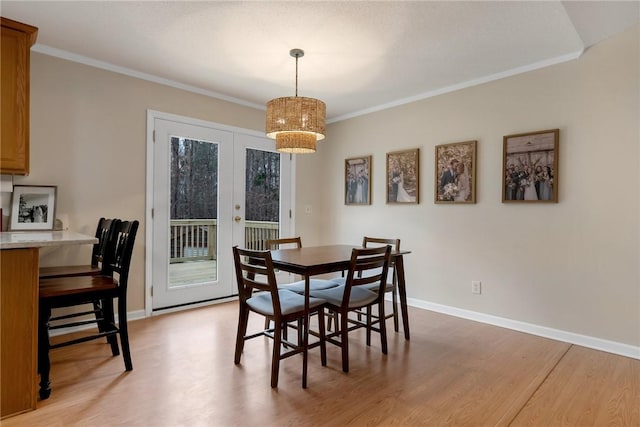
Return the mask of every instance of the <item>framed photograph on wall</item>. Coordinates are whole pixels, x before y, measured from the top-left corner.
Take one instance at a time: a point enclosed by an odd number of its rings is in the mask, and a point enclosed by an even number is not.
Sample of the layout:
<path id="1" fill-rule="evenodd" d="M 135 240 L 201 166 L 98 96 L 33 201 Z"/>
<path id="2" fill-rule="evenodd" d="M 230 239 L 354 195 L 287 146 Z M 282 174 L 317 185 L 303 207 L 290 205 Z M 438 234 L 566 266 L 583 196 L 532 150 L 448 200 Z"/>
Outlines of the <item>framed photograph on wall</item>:
<path id="1" fill-rule="evenodd" d="M 387 169 L 386 173 L 387 183 L 387 204 L 403 203 L 415 204 L 419 203 L 419 148 L 410 150 L 387 153 L 386 165 Z"/>
<path id="2" fill-rule="evenodd" d="M 345 160 L 345 205 L 371 205 L 371 162 L 372 156 L 365 156 L 363 157 L 351 158 Z"/>
<path id="3" fill-rule="evenodd" d="M 434 199 L 435 203 L 446 203 L 450 204 L 467 203 L 476 203 L 476 156 L 477 140 L 463 142 L 453 143 L 435 146 L 435 180 Z"/>
<path id="4" fill-rule="evenodd" d="M 55 209 L 57 186 L 39 186 L 15 185 L 13 188 L 9 226 L 9 230 L 14 231 L 45 230 L 52 230 L 55 216 Z"/>
<path id="5" fill-rule="evenodd" d="M 559 129 L 547 130 L 527 133 L 504 136 L 503 141 L 503 179 L 502 202 L 507 203 L 519 202 L 538 203 L 558 203 L 558 163 Z"/>

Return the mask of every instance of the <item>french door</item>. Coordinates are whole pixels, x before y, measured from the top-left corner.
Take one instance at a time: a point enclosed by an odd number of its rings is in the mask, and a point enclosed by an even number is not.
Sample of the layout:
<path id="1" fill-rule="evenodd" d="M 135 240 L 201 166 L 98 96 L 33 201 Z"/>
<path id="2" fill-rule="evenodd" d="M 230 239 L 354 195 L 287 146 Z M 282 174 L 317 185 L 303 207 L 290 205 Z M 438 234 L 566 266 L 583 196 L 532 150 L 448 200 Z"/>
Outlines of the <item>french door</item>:
<path id="1" fill-rule="evenodd" d="M 231 249 L 233 245 L 258 249 L 264 249 L 264 240 L 290 234 L 291 180 L 291 157 L 276 152 L 273 141 L 256 132 L 150 111 L 148 121 L 152 141 L 148 142 L 147 177 L 150 188 L 147 194 L 151 217 L 147 227 L 148 252 L 151 256 L 147 263 L 148 290 L 147 307 L 157 310 L 229 297 L 237 293 Z"/>

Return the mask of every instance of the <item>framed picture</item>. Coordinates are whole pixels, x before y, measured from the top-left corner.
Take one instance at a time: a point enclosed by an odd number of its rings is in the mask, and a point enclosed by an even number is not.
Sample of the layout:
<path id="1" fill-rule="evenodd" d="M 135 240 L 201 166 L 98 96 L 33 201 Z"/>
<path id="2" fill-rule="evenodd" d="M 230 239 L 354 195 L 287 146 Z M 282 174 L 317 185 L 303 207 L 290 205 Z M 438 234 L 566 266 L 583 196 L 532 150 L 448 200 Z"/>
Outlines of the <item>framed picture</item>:
<path id="1" fill-rule="evenodd" d="M 504 136 L 503 141 L 503 182 L 502 203 L 522 202 L 545 203 L 558 203 L 558 182 L 557 178 L 558 166 L 559 129 L 554 129 L 528 133 Z"/>
<path id="2" fill-rule="evenodd" d="M 477 140 L 440 145 L 435 147 L 435 180 L 434 198 L 435 203 L 476 203 L 476 154 Z"/>
<path id="3" fill-rule="evenodd" d="M 17 185 L 13 187 L 9 227 L 9 230 L 14 231 L 45 230 L 52 230 L 55 216 L 55 209 L 57 186 L 27 186 Z"/>
<path id="4" fill-rule="evenodd" d="M 404 203 L 416 204 L 419 203 L 419 149 L 413 149 L 411 150 L 387 153 L 386 163 L 387 167 L 386 175 L 387 179 L 387 204 Z"/>
<path id="5" fill-rule="evenodd" d="M 364 157 L 351 158 L 345 160 L 345 205 L 371 205 L 371 156 Z"/>

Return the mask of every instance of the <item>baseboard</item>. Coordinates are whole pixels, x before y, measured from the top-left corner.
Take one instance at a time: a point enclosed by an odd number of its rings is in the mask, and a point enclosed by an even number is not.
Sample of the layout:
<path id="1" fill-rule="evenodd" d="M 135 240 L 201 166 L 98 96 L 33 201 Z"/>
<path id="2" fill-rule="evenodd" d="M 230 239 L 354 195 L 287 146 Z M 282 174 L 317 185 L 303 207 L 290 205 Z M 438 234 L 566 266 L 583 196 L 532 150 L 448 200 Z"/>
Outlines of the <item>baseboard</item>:
<path id="1" fill-rule="evenodd" d="M 527 333 L 534 335 L 578 345 L 589 348 L 636 359 L 640 359 L 640 346 L 635 346 L 570 332 L 505 318 L 472 311 L 412 298 L 408 298 L 408 305 L 414 307 L 488 324 Z"/>

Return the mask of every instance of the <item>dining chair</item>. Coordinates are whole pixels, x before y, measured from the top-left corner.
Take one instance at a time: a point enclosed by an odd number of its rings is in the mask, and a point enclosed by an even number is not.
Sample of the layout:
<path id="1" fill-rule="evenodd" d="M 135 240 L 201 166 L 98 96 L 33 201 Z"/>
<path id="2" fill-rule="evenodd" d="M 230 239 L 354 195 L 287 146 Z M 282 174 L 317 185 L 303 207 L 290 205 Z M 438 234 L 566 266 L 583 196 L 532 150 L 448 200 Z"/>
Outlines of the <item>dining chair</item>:
<path id="1" fill-rule="evenodd" d="M 239 313 L 234 362 L 237 366 L 240 363 L 245 341 L 260 336 L 266 336 L 273 339 L 271 370 L 271 388 L 277 388 L 280 361 L 297 354 L 303 354 L 302 387 L 307 388 L 307 370 L 308 348 L 320 346 L 322 366 L 326 365 L 326 346 L 324 338 L 324 316 L 318 316 L 318 342 L 309 345 L 309 327 L 306 321 L 311 313 L 318 313 L 326 302 L 322 299 L 308 296 L 309 314 L 305 309 L 305 296 L 278 287 L 270 251 L 257 251 L 239 248 L 234 245 L 233 252 L 239 299 Z M 261 315 L 274 323 L 274 329 L 267 329 L 247 335 L 248 319 L 251 312 Z M 283 338 L 283 332 L 289 322 L 296 321 L 303 325 L 302 339 L 294 343 Z"/>
<path id="2" fill-rule="evenodd" d="M 265 247 L 270 250 L 284 249 L 288 247 L 298 248 L 302 248 L 301 236 L 296 237 L 265 240 Z M 309 286 L 309 291 L 316 290 L 326 289 L 338 286 L 339 285 L 332 280 L 318 279 L 310 279 Z M 280 287 L 297 293 L 304 294 L 305 292 L 305 281 L 303 280 L 285 284 L 281 284 Z"/>
<path id="3" fill-rule="evenodd" d="M 349 372 L 349 347 L 348 336 L 350 331 L 365 327 L 368 334 L 372 330 L 380 333 L 382 353 L 387 355 L 387 346 L 386 325 L 384 311 L 384 292 L 390 257 L 391 247 L 386 246 L 371 248 L 353 248 L 349 268 L 344 285 L 333 288 L 311 292 L 312 297 L 324 299 L 328 302 L 324 305 L 338 315 L 339 320 L 336 325 L 336 331 L 325 335 L 326 341 L 341 347 L 342 357 L 342 368 L 344 372 Z M 350 318 L 348 313 L 367 308 L 367 315 L 365 321 Z M 379 317 L 374 319 L 369 309 L 373 306 L 377 306 Z M 324 315 L 324 309 L 321 309 L 321 315 Z M 370 290 L 371 286 L 378 290 Z"/>
<path id="4" fill-rule="evenodd" d="M 99 241 L 93 245 L 90 264 L 86 265 L 72 265 L 45 267 L 39 268 L 39 279 L 47 278 L 66 277 L 92 275 L 99 275 L 102 271 L 101 265 L 109 236 L 112 231 L 115 224 L 114 219 L 100 218 L 96 229 L 95 236 Z"/>
<path id="5" fill-rule="evenodd" d="M 294 237 L 271 239 L 265 241 L 265 245 L 267 249 L 272 250 L 291 248 L 302 248 L 301 236 Z M 309 279 L 309 291 L 311 291 L 333 288 L 339 284 L 331 280 L 319 279 Z M 279 285 L 280 288 L 284 288 L 300 294 L 304 294 L 306 289 L 305 280 Z M 269 325 L 269 320 L 265 319 L 265 330 Z M 287 329 L 284 329 L 283 333 L 285 338 L 287 337 Z M 329 317 L 329 325 L 328 329 L 331 329 L 331 317 Z M 301 331 L 300 325 L 299 324 L 297 328 L 299 335 Z M 296 328 L 293 324 L 292 327 Z"/>
<path id="6" fill-rule="evenodd" d="M 393 258 L 390 260 L 388 278 L 385 288 L 385 293 L 391 293 L 392 297 L 392 309 L 391 313 L 387 314 L 385 318 L 393 318 L 394 328 L 395 332 L 399 332 L 398 298 L 396 268 Z M 372 237 L 364 236 L 362 246 L 365 247 L 370 247 L 390 245 L 396 252 L 400 251 L 400 239 Z M 344 284 L 345 278 L 343 277 L 331 279 L 338 284 Z M 377 292 L 377 288 L 375 284 L 368 287 L 370 289 Z M 367 339 L 368 344 L 370 340 L 370 336 L 369 335 Z"/>
<path id="7" fill-rule="evenodd" d="M 96 275 L 44 278 L 40 280 L 39 293 L 38 344 L 38 368 L 40 375 L 40 398 L 45 399 L 50 396 L 50 364 L 49 351 L 53 349 L 106 337 L 111 347 L 112 356 L 120 355 L 117 338 L 119 334 L 126 372 L 132 370 L 127 321 L 127 289 L 130 266 L 134 244 L 139 222 L 114 220 L 113 230 L 107 240 L 100 274 Z M 49 331 L 86 325 L 98 323 L 98 331 L 85 334 L 81 337 L 50 344 Z M 93 303 L 98 302 L 98 311 L 79 312 L 57 317 L 59 323 L 51 324 L 51 313 L 54 308 L 70 307 Z M 71 319 L 93 313 L 96 315 L 94 319 L 70 321 Z M 118 322 L 115 322 L 114 303 L 117 298 Z"/>
<path id="8" fill-rule="evenodd" d="M 100 218 L 96 229 L 95 236 L 98 240 L 93 246 L 89 265 L 71 265 L 44 267 L 39 267 L 39 279 L 98 275 L 102 273 L 102 264 L 104 255 L 109 237 L 113 231 L 116 221 L 113 219 Z M 97 319 L 100 315 L 100 301 L 93 301 L 93 312 Z M 50 322 L 60 320 L 57 316 L 50 318 Z M 99 323 L 100 332 L 102 332 L 102 323 Z"/>

